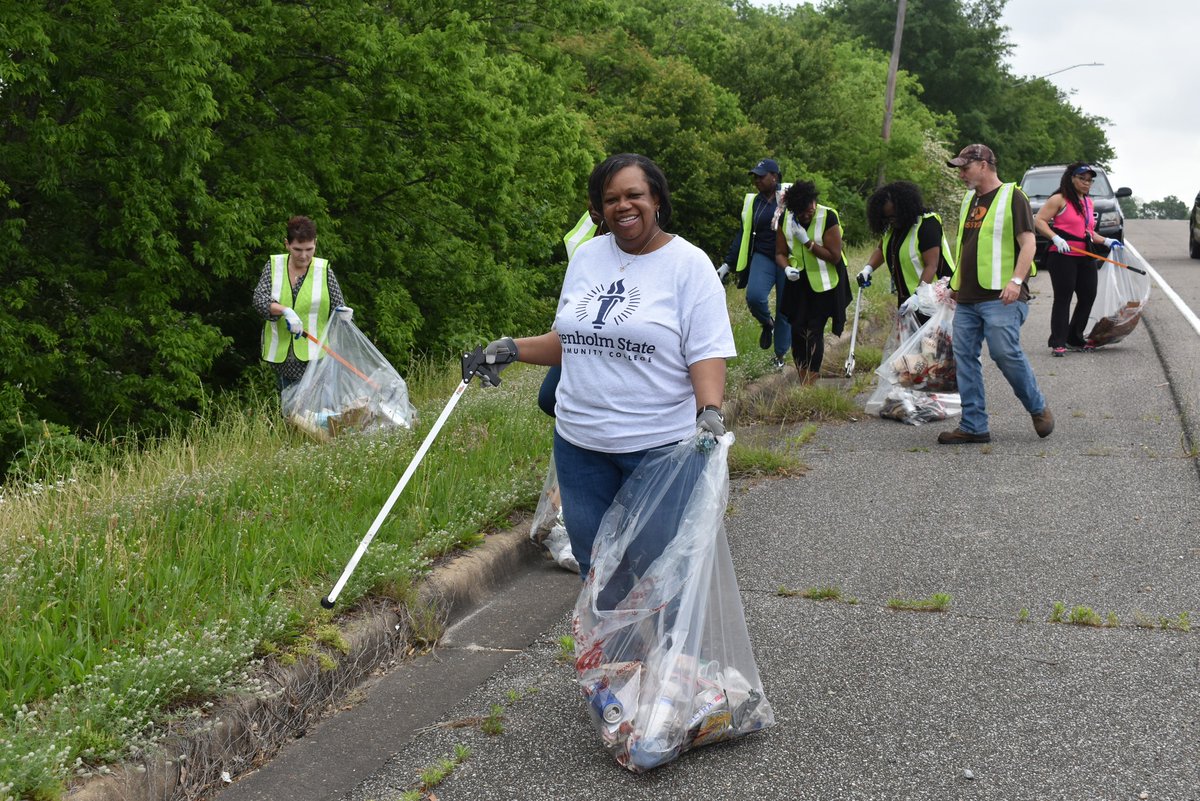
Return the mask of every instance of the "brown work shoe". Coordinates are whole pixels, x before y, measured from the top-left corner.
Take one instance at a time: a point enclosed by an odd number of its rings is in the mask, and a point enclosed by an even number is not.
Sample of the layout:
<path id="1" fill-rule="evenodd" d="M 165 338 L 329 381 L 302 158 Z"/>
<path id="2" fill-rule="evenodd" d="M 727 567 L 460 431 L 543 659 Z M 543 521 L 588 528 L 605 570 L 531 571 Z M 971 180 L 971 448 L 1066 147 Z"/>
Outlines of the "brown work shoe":
<path id="1" fill-rule="evenodd" d="M 937 440 L 939 444 L 989 443 L 991 441 L 990 432 L 985 432 L 976 434 L 965 431 L 960 428 L 956 428 L 951 431 L 945 431 L 940 433 Z"/>
<path id="2" fill-rule="evenodd" d="M 1032 415 L 1033 426 L 1039 437 L 1044 438 L 1048 436 L 1053 432 L 1055 424 L 1054 415 L 1047 405 L 1041 412 Z"/>

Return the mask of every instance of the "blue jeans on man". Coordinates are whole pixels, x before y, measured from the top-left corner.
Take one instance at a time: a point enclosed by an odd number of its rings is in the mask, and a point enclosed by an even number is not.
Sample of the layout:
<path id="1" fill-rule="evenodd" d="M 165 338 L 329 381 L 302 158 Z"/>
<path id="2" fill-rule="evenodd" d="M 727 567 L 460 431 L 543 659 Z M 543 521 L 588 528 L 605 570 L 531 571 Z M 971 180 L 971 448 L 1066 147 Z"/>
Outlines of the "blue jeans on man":
<path id="1" fill-rule="evenodd" d="M 957 380 L 962 406 L 961 430 L 973 434 L 984 434 L 990 432 L 986 409 L 981 357 L 982 345 L 986 339 L 990 356 L 999 368 L 1027 412 L 1035 416 L 1045 411 L 1046 403 L 1020 341 L 1021 328 L 1028 314 L 1028 303 L 1016 301 L 1006 305 L 999 300 L 958 304 L 953 318 L 952 345 L 956 366 Z"/>
<path id="2" fill-rule="evenodd" d="M 792 341 L 790 321 L 778 311 L 786 285 L 786 276 L 771 257 L 755 251 L 747 268 L 750 272 L 746 286 L 746 303 L 753 316 L 762 326 L 773 326 L 773 340 L 775 356 L 780 359 L 788 352 Z M 773 316 L 770 307 L 770 294 L 773 287 L 775 291 L 776 311 Z"/>

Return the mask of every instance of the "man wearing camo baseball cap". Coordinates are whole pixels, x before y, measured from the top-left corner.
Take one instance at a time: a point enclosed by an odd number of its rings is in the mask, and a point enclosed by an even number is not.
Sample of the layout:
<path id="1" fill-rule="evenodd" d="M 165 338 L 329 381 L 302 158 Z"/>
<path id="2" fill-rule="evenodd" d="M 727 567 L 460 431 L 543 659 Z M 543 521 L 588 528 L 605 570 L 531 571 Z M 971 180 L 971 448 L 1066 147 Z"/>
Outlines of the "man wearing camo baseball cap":
<path id="1" fill-rule="evenodd" d="M 996 162 L 995 156 L 993 152 L 988 146 L 981 144 L 972 144 L 963 148 L 959 153 L 957 157 L 946 162 L 949 167 L 960 168 L 965 166 L 972 161 L 980 161 L 994 166 Z"/>
<path id="2" fill-rule="evenodd" d="M 962 406 L 961 422 L 957 428 L 939 433 L 939 444 L 990 443 L 991 439 L 985 401 L 981 354 L 985 339 L 991 357 L 1026 410 L 1039 437 L 1046 437 L 1053 431 L 1055 420 L 1020 343 L 1020 330 L 1028 315 L 1029 290 L 1026 280 L 1037 271 L 1032 259 L 1035 247 L 1033 215 L 1028 198 L 1016 183 L 1003 183 L 997 175 L 995 153 L 985 144 L 970 144 L 946 164 L 958 170 L 958 178 L 968 187 L 961 204 L 955 258 L 956 267 L 949 283 L 957 302 L 952 325 L 952 345 Z"/>

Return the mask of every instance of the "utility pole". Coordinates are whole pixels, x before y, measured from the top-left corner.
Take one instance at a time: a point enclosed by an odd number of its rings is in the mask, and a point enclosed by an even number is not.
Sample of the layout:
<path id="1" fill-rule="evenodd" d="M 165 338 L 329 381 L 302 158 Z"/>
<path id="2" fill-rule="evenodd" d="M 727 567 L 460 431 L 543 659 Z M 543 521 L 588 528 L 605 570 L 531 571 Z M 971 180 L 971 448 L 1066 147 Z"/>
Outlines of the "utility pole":
<path id="1" fill-rule="evenodd" d="M 898 0 L 898 10 L 886 89 L 885 108 L 882 131 L 882 139 L 885 151 L 890 138 L 897 76 L 902 36 L 906 12 L 907 0 Z M 877 188 L 882 186 L 885 182 L 886 166 L 886 155 L 880 165 L 877 183 Z"/>

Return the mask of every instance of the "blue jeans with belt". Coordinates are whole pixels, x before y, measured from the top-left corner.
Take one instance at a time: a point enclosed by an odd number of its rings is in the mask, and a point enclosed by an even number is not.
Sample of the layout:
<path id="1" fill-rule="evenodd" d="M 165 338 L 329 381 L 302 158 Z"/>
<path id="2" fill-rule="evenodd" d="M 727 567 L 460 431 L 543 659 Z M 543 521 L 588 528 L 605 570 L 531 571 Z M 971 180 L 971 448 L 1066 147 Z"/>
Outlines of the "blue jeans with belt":
<path id="1" fill-rule="evenodd" d="M 989 432 L 981 362 L 982 344 L 986 340 L 990 356 L 999 368 L 1028 413 L 1036 415 L 1045 409 L 1046 403 L 1020 342 L 1020 330 L 1028 314 L 1028 304 L 1019 300 L 1006 305 L 999 300 L 958 304 L 953 318 L 952 347 L 956 365 L 958 387 L 962 404 L 961 430 L 975 434 Z"/>
<path id="2" fill-rule="evenodd" d="M 786 277 L 784 271 L 777 266 L 774 259 L 756 251 L 752 256 L 747 268 L 750 272 L 746 287 L 746 303 L 751 313 L 761 325 L 774 325 L 773 342 L 776 356 L 781 358 L 788 352 L 792 341 L 790 321 L 778 311 L 786 285 Z M 773 287 L 775 289 L 776 311 L 773 317 L 770 308 L 770 294 Z"/>

